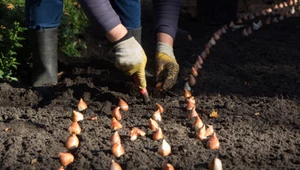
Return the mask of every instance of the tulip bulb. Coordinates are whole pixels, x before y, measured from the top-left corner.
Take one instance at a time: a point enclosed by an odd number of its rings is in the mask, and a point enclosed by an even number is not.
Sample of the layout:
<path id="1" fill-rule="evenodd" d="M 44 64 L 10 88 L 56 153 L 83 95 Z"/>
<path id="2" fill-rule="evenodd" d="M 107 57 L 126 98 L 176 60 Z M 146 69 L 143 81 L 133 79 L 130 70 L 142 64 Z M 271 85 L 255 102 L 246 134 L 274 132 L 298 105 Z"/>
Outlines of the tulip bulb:
<path id="1" fill-rule="evenodd" d="M 234 22 L 232 20 L 229 25 L 229 27 L 233 27 L 234 26 Z"/>
<path id="2" fill-rule="evenodd" d="M 153 140 L 159 140 L 164 138 L 164 136 L 161 128 L 157 128 L 159 129 L 155 132 L 154 132 L 153 136 Z"/>
<path id="3" fill-rule="evenodd" d="M 215 131 L 212 136 L 207 142 L 206 144 L 207 148 L 212 149 L 218 149 L 220 146 L 219 140 L 216 135 Z"/>
<path id="4" fill-rule="evenodd" d="M 204 51 L 202 51 L 200 55 L 204 60 L 207 58 L 207 53 Z"/>
<path id="5" fill-rule="evenodd" d="M 157 130 L 159 127 L 158 123 L 154 120 L 151 118 L 149 120 L 149 128 L 152 130 Z"/>
<path id="6" fill-rule="evenodd" d="M 279 6 L 279 8 L 283 8 L 284 7 L 283 3 L 280 3 Z"/>
<path id="7" fill-rule="evenodd" d="M 129 110 L 129 106 L 128 105 L 123 99 L 119 99 L 119 103 L 118 106 L 124 111 L 128 111 Z"/>
<path id="8" fill-rule="evenodd" d="M 221 29 L 217 29 L 219 30 L 215 33 L 220 36 L 222 35 L 222 33 Z"/>
<path id="9" fill-rule="evenodd" d="M 59 156 L 60 163 L 64 166 L 66 166 L 73 162 L 74 161 L 74 157 L 71 153 L 63 152 L 59 152 L 58 156 Z"/>
<path id="10" fill-rule="evenodd" d="M 122 124 L 114 117 L 113 116 L 110 127 L 112 130 L 117 130 L 122 128 Z"/>
<path id="11" fill-rule="evenodd" d="M 211 136 L 214 132 L 214 130 L 213 125 L 207 125 L 208 127 L 206 130 L 206 136 Z"/>
<path id="12" fill-rule="evenodd" d="M 193 124 L 193 128 L 196 130 L 202 127 L 203 126 L 204 126 L 203 122 L 199 116 L 197 116 L 195 122 Z"/>
<path id="13" fill-rule="evenodd" d="M 158 109 L 160 113 L 163 113 L 164 112 L 164 108 L 162 107 L 163 106 L 158 103 L 155 104 L 155 108 L 157 111 Z"/>
<path id="14" fill-rule="evenodd" d="M 87 109 L 87 105 L 83 100 L 81 97 L 80 100 L 78 104 L 78 109 L 79 111 L 83 111 L 83 110 Z"/>
<path id="15" fill-rule="evenodd" d="M 121 166 L 113 160 L 111 161 L 110 170 L 122 170 Z"/>
<path id="16" fill-rule="evenodd" d="M 169 163 L 165 163 L 164 165 L 163 163 L 162 170 L 174 170 L 174 167 Z"/>
<path id="17" fill-rule="evenodd" d="M 241 24 L 243 22 L 241 18 L 237 18 L 239 19 L 237 20 L 236 23 Z"/>
<path id="18" fill-rule="evenodd" d="M 209 170 L 223 170 L 222 165 L 222 163 L 220 159 L 218 158 L 214 158 L 209 164 Z"/>
<path id="19" fill-rule="evenodd" d="M 188 82 L 190 86 L 194 86 L 196 84 L 196 80 L 194 76 L 190 74 L 189 77 Z"/>
<path id="20" fill-rule="evenodd" d="M 245 28 L 242 32 L 243 37 L 244 36 L 248 36 L 247 30 Z"/>
<path id="21" fill-rule="evenodd" d="M 171 147 L 163 138 L 162 143 L 162 144 L 158 146 L 158 153 L 162 156 L 168 156 L 171 152 Z"/>
<path id="22" fill-rule="evenodd" d="M 197 69 L 196 69 L 193 67 L 191 67 L 191 74 L 195 77 L 199 76 L 198 75 L 198 73 Z"/>
<path id="23" fill-rule="evenodd" d="M 199 63 L 199 64 L 203 64 L 204 62 L 201 56 L 199 56 L 198 55 L 197 60 Z"/>
<path id="24" fill-rule="evenodd" d="M 77 135 L 81 133 L 81 129 L 80 125 L 76 122 L 72 122 L 68 129 L 70 134 L 76 134 Z"/>
<path id="25" fill-rule="evenodd" d="M 193 96 L 192 96 L 188 98 L 187 97 L 186 102 L 187 103 L 186 108 L 188 110 L 193 110 L 191 109 L 195 108 L 195 100 Z"/>
<path id="26" fill-rule="evenodd" d="M 210 48 L 206 47 L 204 50 L 204 51 L 206 54 L 210 54 Z"/>
<path id="27" fill-rule="evenodd" d="M 187 99 L 191 97 L 192 96 L 191 92 L 186 89 L 184 89 L 184 97 Z"/>
<path id="28" fill-rule="evenodd" d="M 121 120 L 121 117 L 122 119 L 120 108 L 122 107 L 118 106 L 112 110 L 112 116 L 116 118 L 117 120 Z"/>
<path id="29" fill-rule="evenodd" d="M 216 45 L 216 42 L 213 37 L 212 37 L 209 42 L 211 45 Z"/>
<path id="30" fill-rule="evenodd" d="M 215 40 L 219 40 L 220 39 L 220 35 L 218 33 L 214 33 L 213 38 Z"/>
<path id="31" fill-rule="evenodd" d="M 121 139 L 119 134 L 118 131 L 115 131 L 113 135 L 111 136 L 110 140 L 112 144 L 114 144 L 118 142 L 121 142 Z"/>
<path id="32" fill-rule="evenodd" d="M 67 149 L 71 150 L 77 148 L 79 144 L 79 140 L 77 136 L 74 134 L 73 134 L 69 136 L 67 140 L 65 145 Z"/>
<path id="33" fill-rule="evenodd" d="M 227 32 L 225 28 L 223 26 L 221 30 L 224 35 L 226 32 Z"/>
<path id="34" fill-rule="evenodd" d="M 250 27 L 248 27 L 247 30 L 248 35 L 252 34 L 252 28 Z"/>
<path id="35" fill-rule="evenodd" d="M 187 90 L 189 93 L 191 91 L 191 87 L 189 86 L 188 82 L 185 82 L 184 86 L 184 90 Z"/>
<path id="36" fill-rule="evenodd" d="M 133 127 L 130 133 L 130 140 L 132 141 L 136 140 L 138 136 L 144 136 L 147 134 L 145 132 L 138 128 L 137 127 Z"/>
<path id="37" fill-rule="evenodd" d="M 198 115 L 197 110 L 196 112 L 195 107 L 193 107 L 192 110 L 188 110 L 188 119 L 190 119 L 194 117 L 197 117 Z"/>
<path id="38" fill-rule="evenodd" d="M 65 170 L 64 166 L 60 166 L 57 170 Z"/>
<path id="39" fill-rule="evenodd" d="M 161 121 L 162 119 L 161 114 L 159 110 L 155 111 L 152 115 L 152 119 L 156 120 L 157 121 Z"/>
<path id="40" fill-rule="evenodd" d="M 207 127 L 203 126 L 202 127 L 196 130 L 196 135 L 195 135 L 197 139 L 203 140 L 207 138 L 206 135 L 206 128 Z"/>
<path id="41" fill-rule="evenodd" d="M 113 154 L 115 157 L 119 157 L 123 155 L 125 152 L 123 146 L 122 147 L 121 142 L 116 142 L 118 143 L 113 144 L 112 149 L 111 149 Z"/>
<path id="42" fill-rule="evenodd" d="M 71 117 L 73 122 L 75 122 L 82 121 L 84 118 L 83 114 L 77 111 L 73 110 L 73 112 L 72 117 Z"/>

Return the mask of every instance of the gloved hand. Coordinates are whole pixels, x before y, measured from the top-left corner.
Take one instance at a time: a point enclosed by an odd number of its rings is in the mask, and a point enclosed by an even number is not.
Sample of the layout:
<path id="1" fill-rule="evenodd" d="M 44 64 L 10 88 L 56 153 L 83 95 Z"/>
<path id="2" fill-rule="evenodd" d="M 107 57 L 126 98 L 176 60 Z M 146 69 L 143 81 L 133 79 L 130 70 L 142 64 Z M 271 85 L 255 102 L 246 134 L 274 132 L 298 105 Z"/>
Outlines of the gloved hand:
<path id="1" fill-rule="evenodd" d="M 176 82 L 179 71 L 179 66 L 177 62 L 173 53 L 173 48 L 167 44 L 160 42 L 159 41 L 157 45 L 156 62 L 156 82 L 158 83 L 162 83 L 161 89 L 166 90 L 172 88 Z"/>
<path id="2" fill-rule="evenodd" d="M 118 43 L 113 46 L 113 51 L 115 59 L 115 65 L 118 69 L 122 71 L 127 75 L 135 77 L 136 80 L 137 78 L 137 82 L 136 82 L 140 89 L 145 89 L 147 85 L 145 75 L 145 68 L 147 60 L 147 58 L 143 49 L 139 43 L 132 37 L 130 38 L 125 40 Z"/>

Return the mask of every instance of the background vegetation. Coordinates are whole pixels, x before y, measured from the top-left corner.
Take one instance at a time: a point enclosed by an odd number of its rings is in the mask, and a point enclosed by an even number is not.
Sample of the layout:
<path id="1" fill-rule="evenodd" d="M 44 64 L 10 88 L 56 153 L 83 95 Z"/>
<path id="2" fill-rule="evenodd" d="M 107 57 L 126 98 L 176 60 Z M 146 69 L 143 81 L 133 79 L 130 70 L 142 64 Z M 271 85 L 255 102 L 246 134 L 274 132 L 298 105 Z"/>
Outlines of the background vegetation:
<path id="1" fill-rule="evenodd" d="M 7 81 L 18 81 L 17 71 L 19 66 L 25 64 L 30 64 L 30 53 L 29 46 L 27 38 L 27 29 L 25 23 L 25 0 L 3 0 L 0 3 L 0 14 L 1 12 L 0 21 L 0 79 Z M 79 57 L 82 50 L 86 48 L 86 44 L 84 38 L 84 30 L 88 25 L 88 21 L 80 7 L 75 0 L 64 0 L 64 11 L 61 22 L 59 37 L 59 50 L 68 56 Z"/>

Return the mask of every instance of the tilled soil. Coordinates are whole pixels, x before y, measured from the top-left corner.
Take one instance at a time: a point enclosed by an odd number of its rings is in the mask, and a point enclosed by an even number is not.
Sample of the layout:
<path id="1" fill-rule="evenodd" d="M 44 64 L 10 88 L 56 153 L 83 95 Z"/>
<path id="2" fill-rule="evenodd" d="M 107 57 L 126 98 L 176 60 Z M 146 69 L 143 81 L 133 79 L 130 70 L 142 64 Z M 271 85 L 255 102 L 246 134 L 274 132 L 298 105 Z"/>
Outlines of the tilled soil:
<path id="1" fill-rule="evenodd" d="M 94 59 L 89 62 L 76 63 L 67 65 L 62 64 L 60 69 L 64 72 L 57 86 L 44 90 L 43 94 L 23 83 L 8 83 L 4 82 L 0 84 L 0 169 L 10 170 L 17 169 L 57 169 L 61 166 L 58 157 L 58 152 L 71 152 L 75 157 L 74 162 L 65 169 L 91 169 L 96 170 L 109 169 L 112 158 L 124 169 L 131 170 L 138 170 L 161 169 L 163 163 L 170 162 L 177 170 L 208 169 L 208 163 L 217 156 L 222 161 L 224 169 L 290 169 L 300 169 L 300 71 L 300 24 L 298 17 L 292 17 L 265 26 L 265 22 L 270 14 L 247 21 L 242 22 L 245 26 L 234 31 L 230 29 L 217 40 L 215 46 L 211 47 L 210 53 L 204 62 L 197 78 L 197 84 L 192 87 L 192 93 L 196 100 L 196 109 L 205 125 L 213 125 L 220 143 L 220 148 L 216 150 L 206 148 L 207 139 L 202 141 L 195 138 L 195 132 L 192 126 L 194 119 L 187 119 L 186 103 L 183 89 L 186 75 L 213 34 L 220 27 L 205 26 L 194 20 L 181 19 L 179 25 L 189 31 L 193 37 L 193 41 L 187 45 L 176 48 L 176 55 L 181 68 L 177 84 L 170 91 L 164 92 L 155 91 L 154 77 L 148 77 L 148 88 L 151 99 L 151 104 L 144 104 L 140 96 L 136 95 L 136 91 L 131 79 L 115 69 L 113 65 L 102 59 Z M 121 137 L 121 143 L 125 150 L 125 154 L 117 159 L 112 153 L 110 138 L 114 131 L 110 129 L 111 117 L 111 110 L 117 106 L 120 97 L 129 104 L 129 111 L 122 113 L 122 129 L 118 131 Z M 98 117 L 98 120 L 85 120 L 78 122 L 83 130 L 78 136 L 80 144 L 77 149 L 69 151 L 64 146 L 69 135 L 68 128 L 71 123 L 72 110 L 77 110 L 77 103 L 82 97 L 88 106 L 87 110 L 82 111 L 85 117 Z M 163 157 L 157 153 L 157 149 L 163 140 L 156 141 L 152 139 L 153 131 L 149 129 L 148 121 L 154 111 L 156 102 L 161 104 L 165 109 L 160 124 L 166 140 L 171 146 L 172 150 L 171 155 Z M 144 19 L 144 37 L 143 41 L 149 60 L 147 67 L 150 73 L 154 68 L 153 55 L 154 47 L 150 20 Z M 247 37 L 242 36 L 242 30 L 260 19 L 264 26 Z M 132 127 L 138 127 L 146 132 L 146 136 L 140 137 L 132 142 L 129 135 Z M 213 119 L 208 115 L 214 110 L 218 112 L 219 117 Z"/>

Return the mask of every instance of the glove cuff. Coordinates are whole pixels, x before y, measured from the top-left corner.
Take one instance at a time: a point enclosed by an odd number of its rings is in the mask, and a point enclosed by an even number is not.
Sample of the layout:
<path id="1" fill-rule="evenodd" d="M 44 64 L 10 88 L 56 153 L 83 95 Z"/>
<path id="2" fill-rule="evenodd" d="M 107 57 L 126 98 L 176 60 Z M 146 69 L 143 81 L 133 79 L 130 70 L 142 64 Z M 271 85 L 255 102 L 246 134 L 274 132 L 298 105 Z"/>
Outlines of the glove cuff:
<path id="1" fill-rule="evenodd" d="M 130 31 L 128 31 L 127 34 L 120 39 L 116 41 L 111 43 L 112 45 L 113 46 L 117 44 L 130 38 L 133 37 Z"/>
<path id="2" fill-rule="evenodd" d="M 174 59 L 176 59 L 174 55 L 173 48 L 173 47 L 167 44 L 162 42 L 158 42 L 157 45 L 156 51 L 159 52 L 165 53 L 165 54 Z"/>

